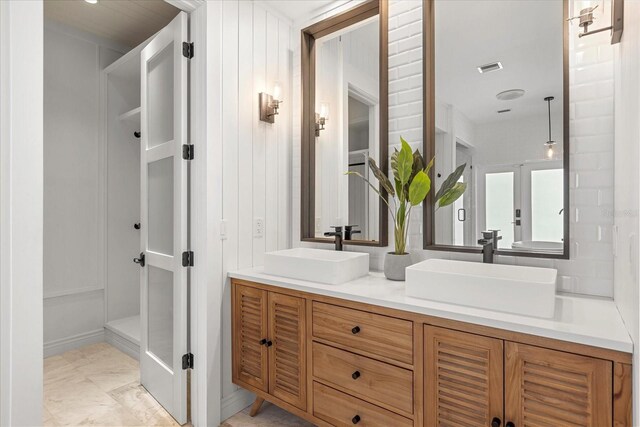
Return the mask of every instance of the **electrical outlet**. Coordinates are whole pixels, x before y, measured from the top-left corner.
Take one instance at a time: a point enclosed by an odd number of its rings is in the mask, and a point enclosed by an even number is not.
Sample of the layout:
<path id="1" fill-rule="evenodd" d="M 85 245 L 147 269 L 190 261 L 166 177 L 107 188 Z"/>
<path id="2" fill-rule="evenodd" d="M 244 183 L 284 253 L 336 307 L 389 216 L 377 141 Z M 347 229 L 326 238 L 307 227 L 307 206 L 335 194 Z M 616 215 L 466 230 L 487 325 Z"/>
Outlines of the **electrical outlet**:
<path id="1" fill-rule="evenodd" d="M 263 237 L 264 235 L 264 219 L 262 218 L 255 218 L 254 221 L 254 237 Z"/>

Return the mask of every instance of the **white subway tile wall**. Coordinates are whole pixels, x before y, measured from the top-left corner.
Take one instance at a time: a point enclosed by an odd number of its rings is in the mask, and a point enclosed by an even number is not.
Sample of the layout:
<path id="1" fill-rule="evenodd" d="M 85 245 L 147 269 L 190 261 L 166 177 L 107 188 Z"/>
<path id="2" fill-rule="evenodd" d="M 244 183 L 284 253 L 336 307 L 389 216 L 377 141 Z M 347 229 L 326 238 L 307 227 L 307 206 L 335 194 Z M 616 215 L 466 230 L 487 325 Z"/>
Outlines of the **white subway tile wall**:
<path id="1" fill-rule="evenodd" d="M 571 260 L 555 260 L 520 257 L 498 257 L 499 263 L 558 268 L 559 273 L 558 290 L 574 293 L 613 297 L 613 260 L 612 247 L 614 163 L 614 68 L 613 49 L 607 32 L 579 39 L 577 25 L 570 27 L 570 217 Z M 422 2 L 418 0 L 391 0 L 389 8 L 389 144 L 392 152 L 401 135 L 416 147 L 422 146 Z M 480 255 L 422 250 L 422 212 L 420 207 L 413 210 L 409 232 L 409 247 L 417 261 L 429 258 L 442 258 L 462 260 L 478 260 Z M 299 246 L 300 184 L 300 120 L 293 120 L 292 197 L 292 233 L 294 246 Z M 300 79 L 300 46 L 298 38 L 294 37 L 295 44 L 293 64 L 294 88 L 294 118 L 299 117 Z M 381 269 L 385 253 L 394 248 L 371 248 L 359 247 L 354 250 L 370 252 L 372 269 Z"/>

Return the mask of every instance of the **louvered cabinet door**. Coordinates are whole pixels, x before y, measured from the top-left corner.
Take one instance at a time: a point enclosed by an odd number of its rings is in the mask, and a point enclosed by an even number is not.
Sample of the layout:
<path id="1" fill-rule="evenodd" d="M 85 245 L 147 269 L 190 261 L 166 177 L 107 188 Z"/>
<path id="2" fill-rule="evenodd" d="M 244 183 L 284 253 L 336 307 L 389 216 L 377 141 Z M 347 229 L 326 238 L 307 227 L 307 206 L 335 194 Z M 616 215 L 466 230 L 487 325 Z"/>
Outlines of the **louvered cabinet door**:
<path id="1" fill-rule="evenodd" d="M 306 410 L 306 381 L 305 304 L 305 299 L 269 292 L 269 337 L 273 344 L 269 349 L 269 393 L 301 409 Z"/>
<path id="2" fill-rule="evenodd" d="M 518 427 L 531 426 L 578 427 L 606 427 L 612 425 L 612 362 L 599 359 L 515 343 L 507 342 L 505 349 L 505 373 L 506 377 L 505 390 L 505 405 L 506 421 L 512 421 Z"/>
<path id="3" fill-rule="evenodd" d="M 426 325 L 424 333 L 425 339 L 425 407 L 424 411 L 425 426 L 468 427 L 489 427 L 494 417 L 503 420 L 503 341 L 486 337 Z"/>
<path id="4" fill-rule="evenodd" d="M 236 285 L 233 294 L 233 328 L 233 370 L 234 382 L 239 381 L 268 392 L 268 351 L 262 340 L 268 339 L 268 292 L 247 286 Z"/>

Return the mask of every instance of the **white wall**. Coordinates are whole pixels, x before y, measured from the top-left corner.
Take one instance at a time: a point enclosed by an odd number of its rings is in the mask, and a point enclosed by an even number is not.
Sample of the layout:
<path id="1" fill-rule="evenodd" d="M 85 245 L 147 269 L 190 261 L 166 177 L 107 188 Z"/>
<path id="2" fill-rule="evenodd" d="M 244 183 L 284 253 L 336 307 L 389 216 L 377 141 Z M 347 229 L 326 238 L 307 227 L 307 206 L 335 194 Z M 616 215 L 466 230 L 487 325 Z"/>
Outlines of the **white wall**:
<path id="1" fill-rule="evenodd" d="M 245 1 L 221 1 L 220 79 L 221 101 L 221 137 L 213 144 L 220 144 L 222 153 L 222 200 L 223 218 L 226 224 L 226 236 L 222 243 L 222 274 L 219 284 L 224 287 L 222 310 L 222 404 L 223 420 L 248 404 L 246 393 L 236 393 L 237 387 L 231 383 L 231 323 L 229 281 L 226 277 L 228 271 L 263 264 L 264 252 L 290 247 L 291 187 L 291 114 L 294 101 L 289 88 L 291 63 L 291 24 L 267 9 L 262 4 Z M 264 91 L 271 94 L 275 81 L 281 82 L 283 103 L 273 125 L 258 120 L 258 93 Z M 258 217 L 264 220 L 264 235 L 256 235 L 253 224 Z"/>
<path id="2" fill-rule="evenodd" d="M 640 388 L 640 352 L 638 348 L 640 344 L 639 305 L 639 247 L 638 243 L 640 222 L 639 215 L 639 189 L 640 181 L 638 165 L 640 161 L 640 11 L 640 2 L 626 2 L 624 14 L 625 26 L 621 44 L 616 46 L 615 65 L 615 75 L 616 79 L 615 94 L 615 206 L 614 224 L 617 228 L 617 243 L 615 247 L 616 255 L 614 259 L 614 296 L 617 306 L 634 343 L 634 368 L 633 381 L 634 407 L 634 425 L 640 424 L 640 400 L 637 395 Z"/>
<path id="3" fill-rule="evenodd" d="M 103 235 L 104 207 L 101 186 L 102 160 L 100 114 L 100 71 L 121 55 L 113 46 L 94 37 L 48 21 L 45 26 L 44 49 L 44 331 L 45 356 L 75 346 L 102 339 L 104 318 L 103 273 Z"/>
<path id="4" fill-rule="evenodd" d="M 570 27 L 570 107 L 571 149 L 570 158 L 572 174 L 570 194 L 571 202 L 571 260 L 555 260 L 515 257 L 499 257 L 498 262 L 558 268 L 559 273 L 558 290 L 600 296 L 613 297 L 612 215 L 613 201 L 613 97 L 614 87 L 613 64 L 613 48 L 610 44 L 608 32 L 578 39 L 576 26 Z M 411 142 L 418 143 L 422 140 L 421 119 L 421 36 L 417 31 L 415 21 L 422 17 L 418 10 L 421 2 L 406 0 L 397 3 L 390 2 L 390 107 L 389 111 L 390 145 L 398 140 L 400 133 Z M 417 261 L 432 257 L 468 260 L 477 260 L 480 255 L 422 251 L 422 208 L 414 208 L 409 231 L 409 245 Z M 299 238 L 300 145 L 299 124 L 294 121 L 293 177 L 294 181 L 292 231 L 294 245 L 300 245 Z M 384 257 L 389 248 L 369 248 L 372 269 L 381 269 Z M 300 74 L 298 63 L 300 44 L 295 37 L 294 82 L 299 82 Z M 296 109 L 293 116 L 298 118 L 300 109 Z M 315 18 L 319 20 L 325 18 L 325 14 Z M 300 96 L 299 87 L 294 96 Z"/>
<path id="5" fill-rule="evenodd" d="M 15 2 L 2 1 L 0 6 L 0 117 L 0 422 L 2 426 L 34 426 L 42 423 L 42 319 L 43 157 L 43 112 L 42 108 L 43 36 L 42 25 L 43 1 Z"/>

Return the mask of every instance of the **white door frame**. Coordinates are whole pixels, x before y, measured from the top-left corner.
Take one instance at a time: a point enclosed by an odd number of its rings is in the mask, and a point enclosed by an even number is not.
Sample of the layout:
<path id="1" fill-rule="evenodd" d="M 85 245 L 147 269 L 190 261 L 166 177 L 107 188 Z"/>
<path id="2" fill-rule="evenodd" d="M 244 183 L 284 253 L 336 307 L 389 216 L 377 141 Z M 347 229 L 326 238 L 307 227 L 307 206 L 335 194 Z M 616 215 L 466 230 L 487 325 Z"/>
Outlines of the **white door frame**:
<path id="1" fill-rule="evenodd" d="M 0 101 L 0 379 L 0 426 L 25 426 L 42 425 L 43 355 L 43 48 L 43 5 L 41 1 L 0 1 L 0 87 L 2 94 Z"/>
<path id="2" fill-rule="evenodd" d="M 220 237 L 220 226 L 222 219 L 222 175 L 221 72 L 221 26 L 222 2 L 206 2 L 202 0 L 165 0 L 190 13 L 190 38 L 194 45 L 194 56 L 190 61 L 190 141 L 194 146 L 195 158 L 191 162 L 191 244 L 195 261 L 190 274 L 190 325 L 191 351 L 194 355 L 194 368 L 191 374 L 191 418 L 194 426 L 210 426 L 219 425 L 221 421 L 222 381 L 221 373 L 222 317 L 223 294 L 222 243 Z M 188 3 L 192 5 L 192 10 L 180 6 Z"/>
<path id="3" fill-rule="evenodd" d="M 42 312 L 43 182 L 43 5 L 41 0 L 26 2 L 0 2 L 0 85 L 3 94 L 13 92 L 15 96 L 3 96 L 0 105 L 0 234 L 2 243 L 0 247 L 0 372 L 0 425 L 24 426 L 40 424 L 42 419 L 42 383 L 43 339 Z M 192 233 L 196 262 L 191 275 L 192 296 L 191 327 L 192 351 L 195 356 L 195 366 L 191 378 L 191 413 L 194 426 L 218 425 L 220 421 L 221 387 L 221 344 L 222 271 L 219 227 L 222 216 L 221 145 L 214 144 L 221 129 L 219 94 L 220 69 L 215 60 L 220 54 L 220 27 L 213 25 L 220 20 L 221 3 L 198 0 L 166 0 L 191 14 L 191 41 L 197 44 L 190 68 L 191 84 L 191 141 L 196 147 L 196 158 L 192 164 Z"/>

